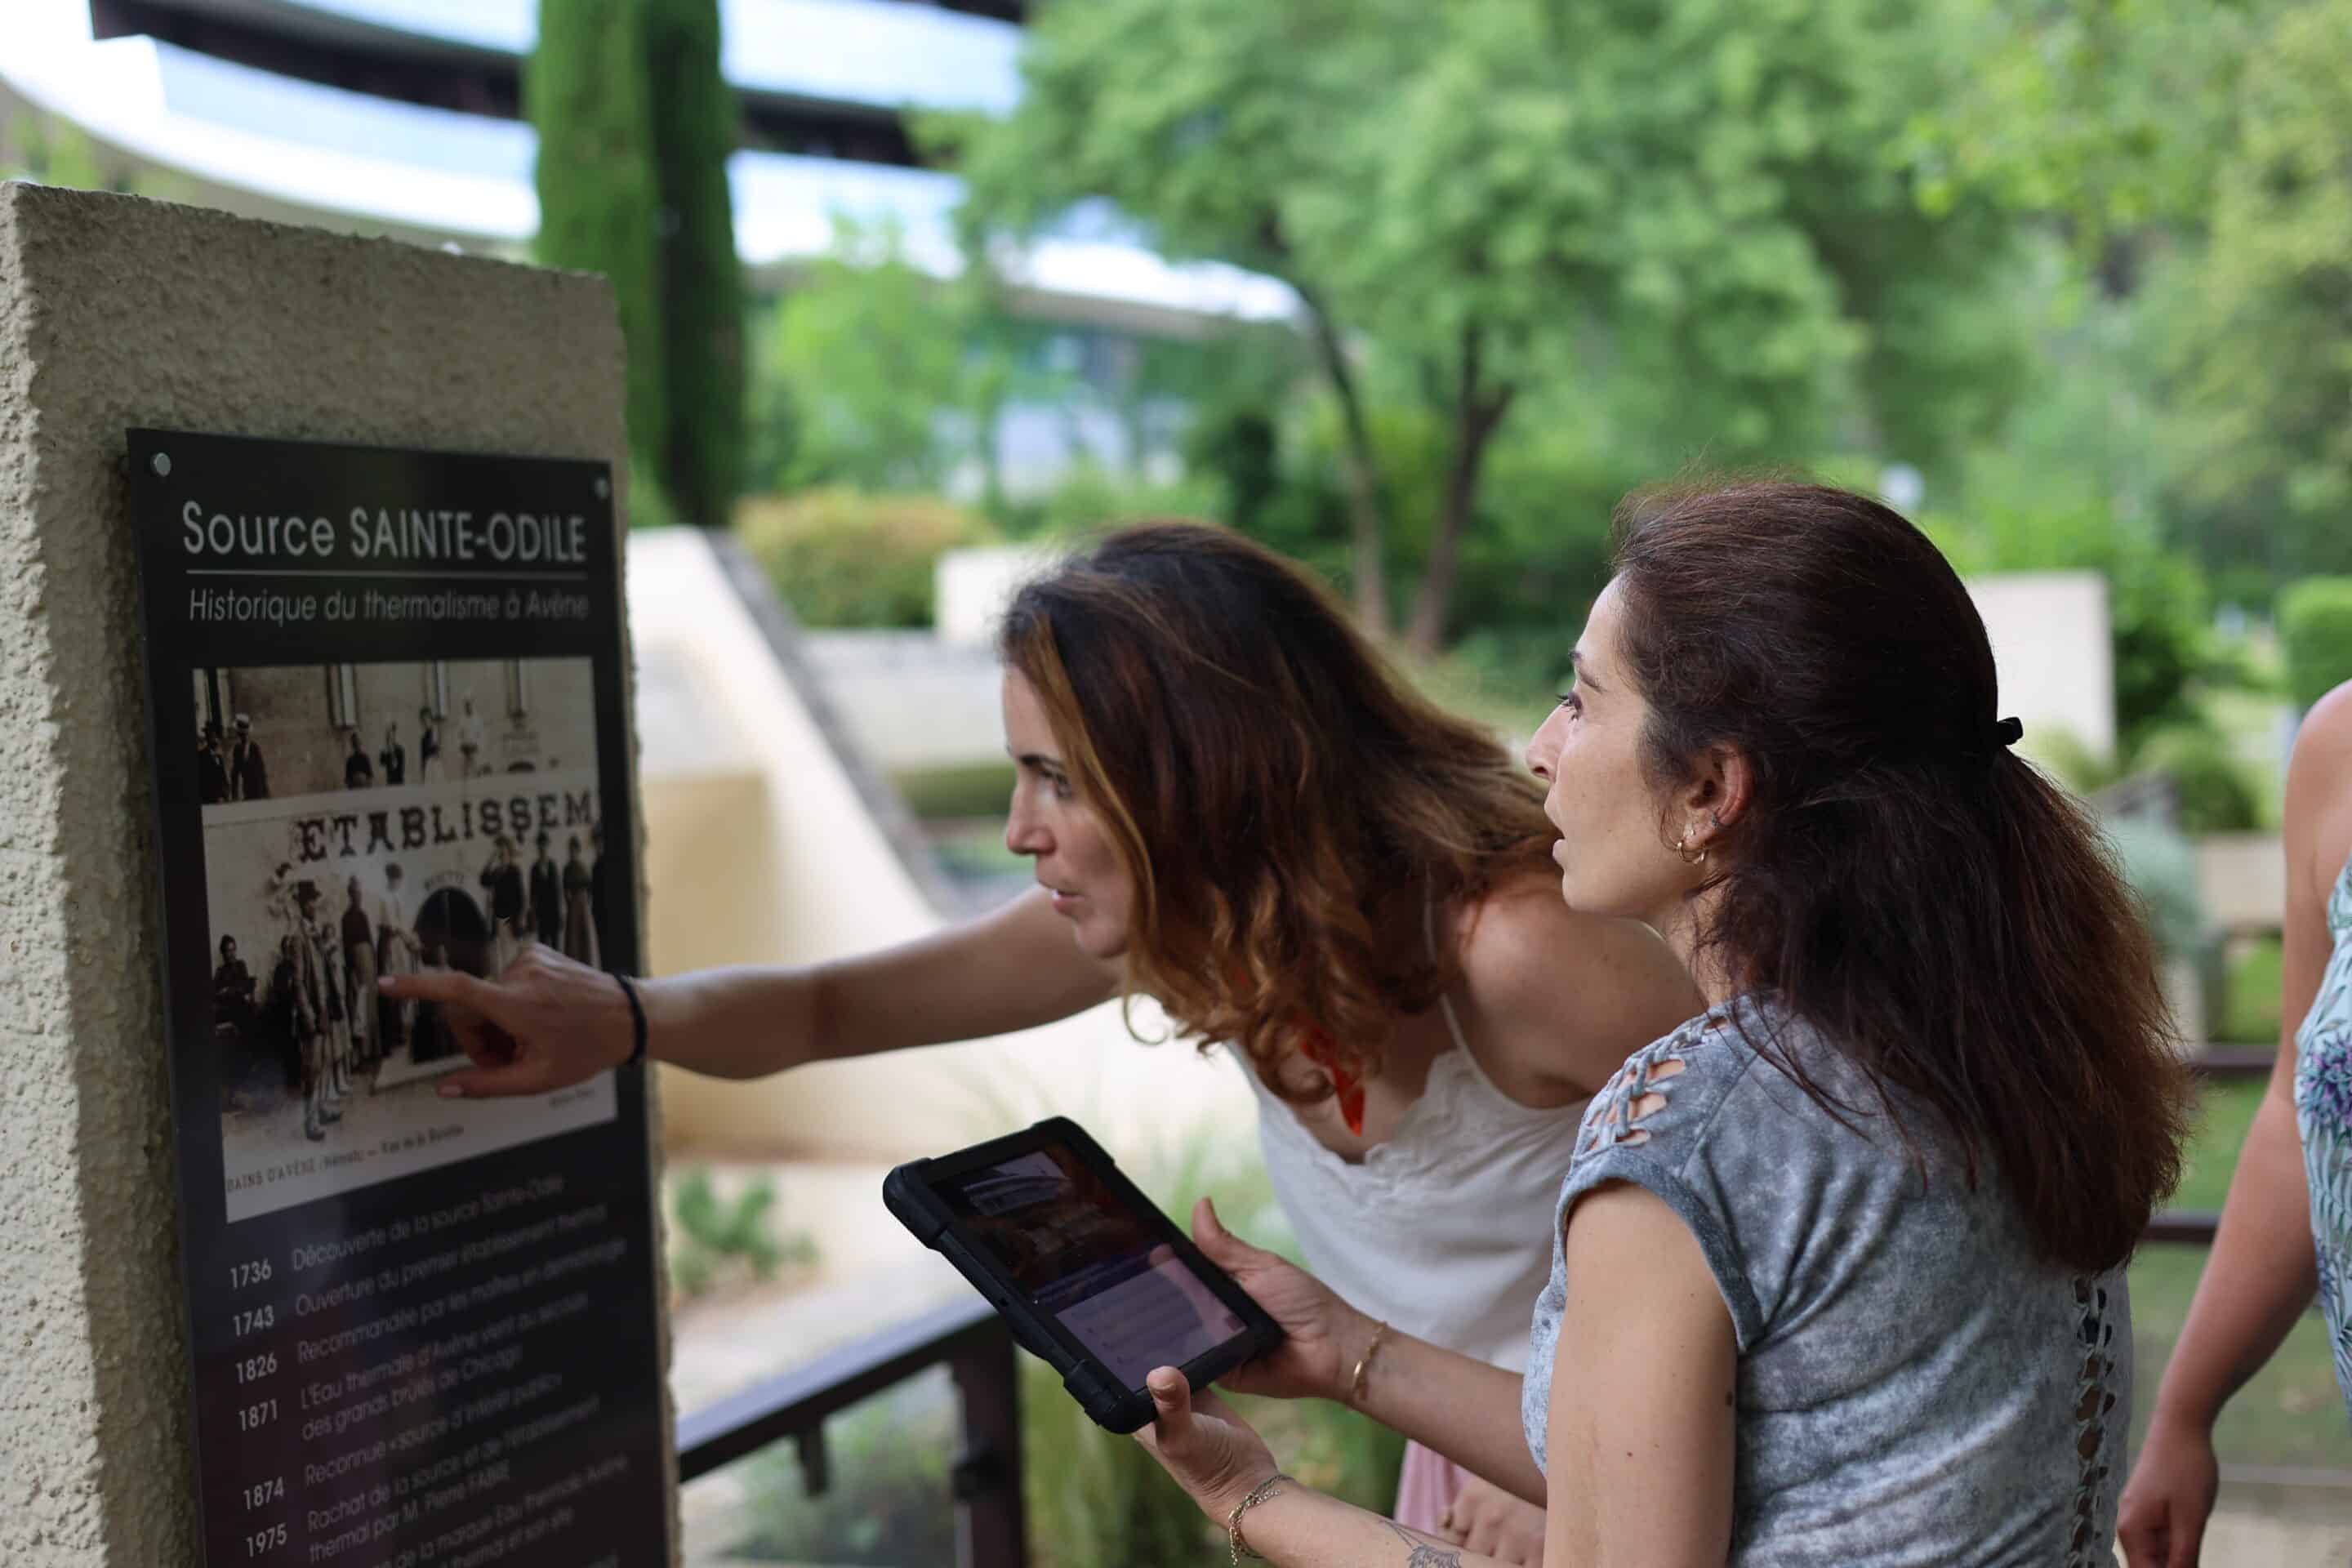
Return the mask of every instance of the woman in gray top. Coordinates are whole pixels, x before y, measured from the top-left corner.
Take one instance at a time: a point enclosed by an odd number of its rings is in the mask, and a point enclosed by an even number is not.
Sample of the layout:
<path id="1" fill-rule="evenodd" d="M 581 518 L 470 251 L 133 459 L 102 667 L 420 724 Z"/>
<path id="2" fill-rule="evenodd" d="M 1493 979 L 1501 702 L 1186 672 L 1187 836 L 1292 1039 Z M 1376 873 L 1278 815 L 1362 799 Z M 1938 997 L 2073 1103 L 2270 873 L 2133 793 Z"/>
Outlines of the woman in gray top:
<path id="1" fill-rule="evenodd" d="M 1912 525 L 1870 500 L 1822 487 L 1757 483 L 1638 496 L 1622 514 L 1616 573 L 1576 646 L 1576 688 L 1532 742 L 1570 906 L 1647 921 L 1700 979 L 1709 1010 L 1631 1058 L 1585 1113 L 1547 1246 L 1554 1260 L 1524 1382 L 1373 1323 L 1300 1271 L 1232 1237 L 1203 1205 L 1195 1234 L 1289 1331 L 1280 1351 L 1226 1381 L 1238 1391 L 1342 1399 L 1549 1509 L 1546 1564 L 2107 1564 L 2130 1410 L 2129 1323 L 2121 1268 L 2178 1171 L 2188 1100 L 2142 920 L 2086 813 L 2008 750 L 2019 729 L 1996 718 L 1994 663 L 1980 620 L 1951 568 Z M 1293 1568 L 1384 1563 L 1436 1568 L 1485 1561 L 1471 1542 L 1417 1535 L 1285 1479 L 1265 1446 L 1222 1404 L 1164 1367 L 1148 1379 L 1160 1414 L 1143 1438 L 1234 1542 Z"/>

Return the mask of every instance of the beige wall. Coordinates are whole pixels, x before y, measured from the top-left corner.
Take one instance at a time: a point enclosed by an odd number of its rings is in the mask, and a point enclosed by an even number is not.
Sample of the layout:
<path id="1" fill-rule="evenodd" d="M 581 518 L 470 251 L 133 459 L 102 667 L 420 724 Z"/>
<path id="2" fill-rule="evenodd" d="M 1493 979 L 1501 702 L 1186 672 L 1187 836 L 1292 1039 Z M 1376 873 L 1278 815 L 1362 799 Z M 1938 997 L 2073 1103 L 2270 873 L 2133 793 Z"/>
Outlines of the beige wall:
<path id="1" fill-rule="evenodd" d="M 173 1159 L 157 959 L 157 888 L 149 829 L 149 763 L 124 431 L 134 426 L 604 459 L 625 472 L 620 341 L 609 291 L 601 281 L 288 228 L 135 199 L 0 184 L 0 1220 L 7 1277 L 0 1294 L 0 1561 L 12 1568 L 154 1568 L 196 1562 Z"/>
<path id="2" fill-rule="evenodd" d="M 2207 924 L 2239 932 L 2277 929 L 2283 921 L 2286 896 L 2285 857 L 2281 835 L 2273 833 L 2206 835 L 2195 842 L 2200 895 Z"/>
<path id="3" fill-rule="evenodd" d="M 879 765 L 894 773 L 1005 762 L 1001 706 L 1002 672 L 991 644 L 958 643 L 920 630 L 835 630 L 809 633 L 804 640 L 808 655 L 858 742 Z"/>
<path id="4" fill-rule="evenodd" d="M 2069 734 L 2097 756 L 2112 756 L 2117 740 L 2107 585 L 2103 575 L 2091 572 L 1991 574 L 1969 579 L 1966 585 L 1984 621 L 1996 660 L 2000 715 L 2022 720 L 2029 753 L 2061 731 Z"/>

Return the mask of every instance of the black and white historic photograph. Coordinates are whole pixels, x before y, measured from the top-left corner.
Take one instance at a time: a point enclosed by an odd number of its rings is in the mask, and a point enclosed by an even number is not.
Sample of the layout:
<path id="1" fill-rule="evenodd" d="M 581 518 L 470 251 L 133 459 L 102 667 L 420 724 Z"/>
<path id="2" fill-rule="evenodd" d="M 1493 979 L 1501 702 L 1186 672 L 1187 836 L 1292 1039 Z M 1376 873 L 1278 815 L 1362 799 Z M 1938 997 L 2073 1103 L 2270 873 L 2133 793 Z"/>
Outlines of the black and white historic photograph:
<path id="1" fill-rule="evenodd" d="M 213 987 L 212 1043 L 218 1074 L 228 1217 L 233 1220 L 609 1119 L 614 1110 L 609 1079 L 538 1100 L 449 1101 L 435 1092 L 435 1080 L 466 1058 L 433 1006 L 383 998 L 375 982 L 385 972 L 446 969 L 492 975 L 528 941 L 597 965 L 613 897 L 603 842 L 589 658 L 197 668 L 194 673 Z"/>

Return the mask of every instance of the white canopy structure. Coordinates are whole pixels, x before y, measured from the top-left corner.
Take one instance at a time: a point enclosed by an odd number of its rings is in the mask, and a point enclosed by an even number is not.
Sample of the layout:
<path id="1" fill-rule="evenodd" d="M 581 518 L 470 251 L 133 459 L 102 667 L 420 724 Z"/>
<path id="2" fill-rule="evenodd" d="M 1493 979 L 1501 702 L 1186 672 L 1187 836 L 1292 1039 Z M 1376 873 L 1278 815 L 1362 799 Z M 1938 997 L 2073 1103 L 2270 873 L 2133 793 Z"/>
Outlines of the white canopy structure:
<path id="1" fill-rule="evenodd" d="M 73 124 L 111 153 L 184 178 L 198 198 L 235 211 L 488 249 L 520 248 L 537 230 L 532 128 L 519 121 L 430 107 L 275 73 L 144 36 L 98 37 L 87 0 L 11 0 L 0 50 L 0 94 Z M 727 77 L 748 100 L 887 117 L 913 108 L 1003 111 L 1018 100 L 1018 26 L 897 0 L 722 0 Z M 1187 335 L 1216 321 L 1286 319 L 1298 303 L 1286 284 L 1218 264 L 1173 266 L 1152 252 L 1132 226 L 1097 208 L 999 260 L 1024 310 L 1153 334 Z M 963 265 L 950 226 L 961 183 L 940 172 L 839 158 L 745 150 L 730 160 L 739 249 L 754 276 L 772 279 L 829 248 L 837 216 L 897 226 L 915 263 L 944 278 Z M 395 47 L 411 58 L 446 53 L 453 65 L 527 55 L 534 37 L 536 0 L 173 0 L 162 7 L 357 54 Z"/>

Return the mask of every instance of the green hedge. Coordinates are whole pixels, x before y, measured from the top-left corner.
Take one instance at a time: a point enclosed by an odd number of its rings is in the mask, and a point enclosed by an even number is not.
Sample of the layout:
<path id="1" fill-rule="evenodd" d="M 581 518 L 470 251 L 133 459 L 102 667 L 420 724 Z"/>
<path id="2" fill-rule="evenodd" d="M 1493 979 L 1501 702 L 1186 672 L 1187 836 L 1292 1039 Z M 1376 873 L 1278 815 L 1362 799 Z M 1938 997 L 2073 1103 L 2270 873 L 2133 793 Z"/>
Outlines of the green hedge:
<path id="1" fill-rule="evenodd" d="M 2188 835 L 2252 832 L 2263 826 L 2259 787 L 2246 767 L 2231 753 L 2227 738 L 2208 726 L 2182 726 L 2158 732 L 2144 744 L 2135 767 L 2152 769 L 2168 776 L 2175 787 L 2179 806 L 2179 826 Z"/>
<path id="2" fill-rule="evenodd" d="M 780 595 L 807 626 L 821 627 L 925 627 L 933 620 L 933 565 L 946 550 L 992 542 L 996 536 L 991 525 L 977 514 L 934 498 L 871 496 L 845 488 L 814 489 L 790 498 L 753 498 L 738 505 L 735 529 L 742 544 L 769 574 Z"/>
<path id="3" fill-rule="evenodd" d="M 2280 626 L 2285 652 L 2291 695 L 2299 707 L 2308 708 L 2336 686 L 2352 679 L 2352 576 L 2308 579 L 2287 589 L 2280 597 Z"/>
<path id="4" fill-rule="evenodd" d="M 534 178 L 541 221 L 533 253 L 542 265 L 599 272 L 610 280 L 625 345 L 626 419 L 631 445 L 659 462 L 668 425 L 661 298 L 660 214 L 663 205 L 652 156 L 651 90 L 641 58 L 642 11 L 635 0 L 579 0 L 573 5 L 540 6 L 538 43 L 523 71 L 523 104 L 538 135 Z"/>
<path id="5" fill-rule="evenodd" d="M 1017 775 L 1012 762 L 984 762 L 957 766 L 907 770 L 892 773 L 892 782 L 916 817 L 927 820 L 1000 818 L 1005 816 Z"/>
<path id="6" fill-rule="evenodd" d="M 664 215 L 658 229 L 665 428 L 644 437 L 657 455 L 667 489 L 683 519 L 701 526 L 721 526 L 740 489 L 745 442 L 746 370 L 743 285 L 732 216 L 728 162 L 740 139 L 738 104 L 723 76 L 719 0 L 642 0 L 651 162 Z"/>

